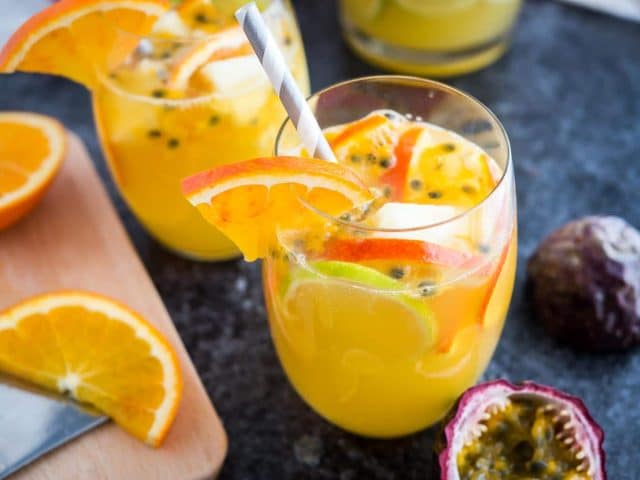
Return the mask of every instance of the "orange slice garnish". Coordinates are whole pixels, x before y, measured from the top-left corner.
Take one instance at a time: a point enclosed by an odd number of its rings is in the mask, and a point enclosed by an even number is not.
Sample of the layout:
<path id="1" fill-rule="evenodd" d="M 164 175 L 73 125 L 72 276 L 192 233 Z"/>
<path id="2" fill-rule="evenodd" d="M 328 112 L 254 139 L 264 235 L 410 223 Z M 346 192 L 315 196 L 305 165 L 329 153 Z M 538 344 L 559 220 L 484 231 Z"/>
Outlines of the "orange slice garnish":
<path id="1" fill-rule="evenodd" d="M 77 400 L 91 405 L 108 415 L 127 432 L 153 446 L 160 445 L 176 415 L 182 391 L 182 376 L 176 356 L 166 340 L 142 317 L 125 306 L 100 295 L 76 291 L 64 291 L 33 297 L 0 313 L 0 370 L 21 379 L 53 391 L 67 394 Z"/>
<path id="2" fill-rule="evenodd" d="M 167 0 L 62 0 L 33 16 L 18 29 L 9 40 L 0 53 L 0 73 L 9 73 L 19 71 L 42 73 L 64 76 L 87 86 L 93 85 L 95 77 L 95 67 L 104 68 L 125 58 L 137 45 L 136 37 L 148 32 L 158 17 L 169 9 Z M 124 35 L 129 38 L 126 42 L 116 41 L 116 37 Z M 119 51 L 114 51 L 116 44 Z"/>
<path id="3" fill-rule="evenodd" d="M 248 261 L 264 257 L 275 240 L 277 228 L 296 228 L 307 227 L 323 217 L 302 204 L 305 202 L 329 215 L 335 216 L 364 205 L 372 200 L 372 196 L 365 184 L 352 172 L 343 166 L 316 159 L 292 157 L 257 158 L 256 159 L 218 167 L 195 175 L 184 180 L 182 186 L 184 194 L 206 219 L 229 237 L 243 253 Z"/>
<path id="4" fill-rule="evenodd" d="M 67 145 L 67 135 L 62 125 L 54 119 L 37 114 L 22 112 L 0 112 L 0 230 L 15 223 L 37 205 L 60 168 L 66 153 Z"/>

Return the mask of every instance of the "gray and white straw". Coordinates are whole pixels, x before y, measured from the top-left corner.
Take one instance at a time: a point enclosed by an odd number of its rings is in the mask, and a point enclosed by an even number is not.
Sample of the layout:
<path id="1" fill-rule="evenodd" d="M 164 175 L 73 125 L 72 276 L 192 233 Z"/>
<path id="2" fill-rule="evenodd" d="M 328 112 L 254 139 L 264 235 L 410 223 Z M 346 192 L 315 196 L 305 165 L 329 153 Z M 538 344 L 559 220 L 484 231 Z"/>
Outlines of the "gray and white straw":
<path id="1" fill-rule="evenodd" d="M 313 157 L 333 162 L 337 161 L 320 127 L 304 97 L 296 83 L 278 46 L 262 17 L 255 3 L 251 2 L 240 8 L 235 14 L 236 18 L 244 31 L 272 85 L 279 97 L 302 140 L 303 144 Z"/>

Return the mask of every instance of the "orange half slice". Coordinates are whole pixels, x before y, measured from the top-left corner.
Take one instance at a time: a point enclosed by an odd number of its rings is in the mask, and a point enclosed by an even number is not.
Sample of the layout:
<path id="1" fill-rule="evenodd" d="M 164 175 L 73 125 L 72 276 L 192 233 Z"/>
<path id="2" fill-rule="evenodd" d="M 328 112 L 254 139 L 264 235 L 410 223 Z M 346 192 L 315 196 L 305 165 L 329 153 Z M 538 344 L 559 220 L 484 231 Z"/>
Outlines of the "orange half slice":
<path id="1" fill-rule="evenodd" d="M 75 291 L 64 291 L 33 297 L 0 313 L 0 370 L 9 374 L 53 391 L 67 394 L 79 401 L 90 404 L 111 417 L 124 429 L 136 437 L 153 446 L 158 446 L 165 437 L 176 414 L 182 391 L 182 376 L 176 356 L 166 340 L 141 316 L 119 303 L 97 294 Z"/>
<path id="2" fill-rule="evenodd" d="M 62 0 L 33 16 L 18 29 L 8 41 L 0 53 L 0 73 L 9 73 L 19 71 L 42 73 L 64 76 L 87 86 L 91 85 L 95 78 L 95 66 L 107 68 L 109 63 L 116 61 L 115 57 L 125 58 L 127 54 L 137 46 L 136 36 L 145 34 L 149 31 L 158 17 L 168 10 L 168 2 L 164 0 Z M 124 32 L 130 37 L 126 45 L 116 41 L 116 37 Z M 120 53 L 112 51 L 117 43 Z"/>
<path id="3" fill-rule="evenodd" d="M 0 116 L 0 230 L 9 227 L 23 217 L 37 205 L 47 190 L 61 166 L 67 150 L 67 136 L 63 126 L 55 119 L 36 114 L 24 112 L 2 112 Z"/>
<path id="4" fill-rule="evenodd" d="M 276 237 L 277 228 L 298 228 L 307 227 L 323 217 L 304 205 L 306 203 L 331 216 L 336 216 L 369 203 L 373 198 L 365 184 L 351 171 L 343 166 L 316 159 L 292 157 L 272 157 L 255 159 L 219 167 L 195 175 L 184 180 L 182 186 L 184 195 L 192 205 L 196 206 L 204 218 L 228 236 L 244 254 L 246 260 L 251 261 L 265 256 Z"/>

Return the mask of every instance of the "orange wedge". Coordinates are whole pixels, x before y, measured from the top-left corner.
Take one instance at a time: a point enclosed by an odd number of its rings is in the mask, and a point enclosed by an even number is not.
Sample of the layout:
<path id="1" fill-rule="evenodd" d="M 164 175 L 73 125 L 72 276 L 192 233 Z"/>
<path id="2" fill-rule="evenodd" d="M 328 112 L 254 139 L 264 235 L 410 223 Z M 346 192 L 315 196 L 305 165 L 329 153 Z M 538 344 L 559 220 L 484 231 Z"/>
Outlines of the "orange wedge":
<path id="1" fill-rule="evenodd" d="M 197 43 L 194 47 L 189 50 L 171 66 L 167 82 L 168 89 L 182 90 L 186 88 L 192 76 L 202 67 L 210 62 L 251 54 L 252 50 L 244 33 L 239 26 L 234 26 L 219 32 Z"/>
<path id="2" fill-rule="evenodd" d="M 316 159 L 292 157 L 273 157 L 256 159 L 218 167 L 195 175 L 184 180 L 182 186 L 183 192 L 191 204 L 197 207 L 204 218 L 228 236 L 238 247 L 249 262 L 264 257 L 275 239 L 277 228 L 299 228 L 307 226 L 322 218 L 303 204 L 306 203 L 329 215 L 336 216 L 366 204 L 372 200 L 372 196 L 365 184 L 351 171 L 343 166 Z"/>
<path id="3" fill-rule="evenodd" d="M 160 446 L 176 414 L 182 390 L 182 377 L 176 356 L 165 339 L 141 316 L 117 302 L 96 294 L 76 291 L 65 291 L 33 297 L 0 313 L 0 370 L 16 377 L 57 392 L 69 394 L 74 399 L 91 405 L 113 418 L 123 429 L 152 446 Z"/>
<path id="4" fill-rule="evenodd" d="M 51 118 L 31 113 L 21 112 L 2 112 L 0 116 L 0 229 L 4 229 L 16 222 L 36 206 L 45 193 L 61 166 L 67 150 L 67 137 L 63 126 L 57 121 Z"/>
<path id="5" fill-rule="evenodd" d="M 95 76 L 95 66 L 107 68 L 111 62 L 117 62 L 121 60 L 137 46 L 137 36 L 148 32 L 158 17 L 169 9 L 167 0 L 62 0 L 45 9 L 32 17 L 17 30 L 9 40 L 0 53 L 0 73 L 10 73 L 16 71 L 23 71 L 61 75 L 88 86 L 93 83 Z M 123 35 L 129 37 L 127 42 L 115 41 L 116 37 Z M 116 43 L 122 51 L 114 52 Z"/>
<path id="6" fill-rule="evenodd" d="M 381 181 L 381 177 L 387 173 L 390 166 L 394 165 L 394 147 L 405 127 L 405 123 L 387 118 L 383 113 L 375 112 L 368 116 L 346 125 L 330 128 L 327 133 L 327 138 L 333 150 L 340 161 L 347 164 L 368 184 L 380 185 L 386 183 Z"/>

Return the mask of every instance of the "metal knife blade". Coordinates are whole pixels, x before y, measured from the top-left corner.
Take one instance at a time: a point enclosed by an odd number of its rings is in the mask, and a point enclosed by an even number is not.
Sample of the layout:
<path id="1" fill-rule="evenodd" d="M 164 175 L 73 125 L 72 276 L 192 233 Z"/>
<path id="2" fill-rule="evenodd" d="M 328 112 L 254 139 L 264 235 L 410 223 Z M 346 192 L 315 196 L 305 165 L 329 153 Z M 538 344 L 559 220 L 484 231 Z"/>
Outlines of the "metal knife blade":
<path id="1" fill-rule="evenodd" d="M 76 403 L 65 397 L 48 393 L 5 376 L 0 376 L 0 480 L 4 479 L 21 468 L 39 457 L 103 423 L 109 419 Z"/>

